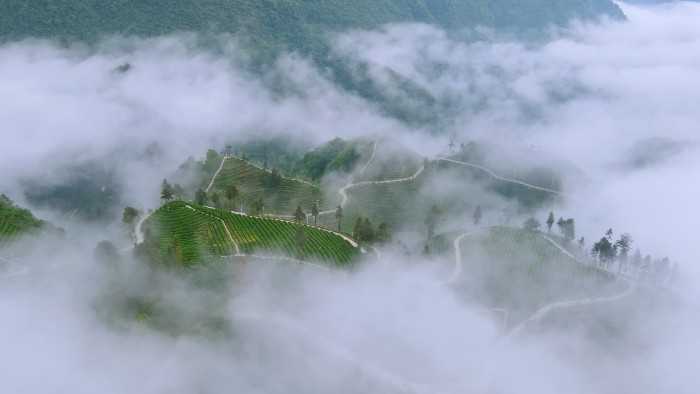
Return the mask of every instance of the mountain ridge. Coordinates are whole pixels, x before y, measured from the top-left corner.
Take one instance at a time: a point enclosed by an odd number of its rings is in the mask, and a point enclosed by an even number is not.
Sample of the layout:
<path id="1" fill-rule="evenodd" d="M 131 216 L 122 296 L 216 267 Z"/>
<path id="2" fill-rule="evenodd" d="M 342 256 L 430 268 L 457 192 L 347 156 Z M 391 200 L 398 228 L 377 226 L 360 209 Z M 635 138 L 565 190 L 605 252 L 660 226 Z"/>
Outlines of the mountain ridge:
<path id="1" fill-rule="evenodd" d="M 611 0 L 473 0 L 458 2 L 443 0 L 355 0 L 351 1 L 331 0 L 209 0 L 198 2 L 182 0 L 154 0 L 150 1 L 122 0 L 99 1 L 53 0 L 9 0 L 0 5 L 0 37 L 6 41 L 31 37 L 44 37 L 93 41 L 107 35 L 157 36 L 186 31 L 220 33 L 242 33 L 250 38 L 255 45 L 267 49 L 289 49 L 309 53 L 317 52 L 325 32 L 352 29 L 372 29 L 388 23 L 409 22 L 429 23 L 450 30 L 476 27 L 480 25 L 502 29 L 539 29 L 551 24 L 562 25 L 574 18 L 589 19 L 604 15 L 621 18 L 625 15 Z"/>

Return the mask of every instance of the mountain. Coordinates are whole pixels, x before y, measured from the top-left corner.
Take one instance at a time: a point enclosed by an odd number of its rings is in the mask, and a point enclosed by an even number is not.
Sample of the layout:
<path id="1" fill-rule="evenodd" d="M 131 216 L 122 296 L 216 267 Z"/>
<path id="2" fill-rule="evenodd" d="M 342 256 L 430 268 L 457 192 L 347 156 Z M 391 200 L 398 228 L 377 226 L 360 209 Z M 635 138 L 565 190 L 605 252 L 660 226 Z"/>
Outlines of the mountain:
<path id="1" fill-rule="evenodd" d="M 473 27 L 480 25 L 510 30 L 539 29 L 551 24 L 563 24 L 573 18 L 591 19 L 601 15 L 624 18 L 620 9 L 610 0 L 467 0 L 463 1 L 439 0 L 211 0 L 197 1 L 174 0 L 6 0 L 0 3 L 0 37 L 7 40 L 35 37 L 61 38 L 94 41 L 103 35 L 116 34 L 144 36 L 155 36 L 184 31 L 242 33 L 249 38 L 255 49 L 274 50 L 284 48 L 317 54 L 323 51 L 324 32 L 340 31 L 352 28 L 374 28 L 387 23 L 402 22 L 421 22 L 433 24 L 451 30 Z"/>
<path id="2" fill-rule="evenodd" d="M 304 0 L 102 0 L 5 0 L 0 3 L 0 42 L 35 37 L 67 41 L 76 40 L 93 43 L 106 36 L 117 35 L 151 37 L 181 32 L 203 33 L 201 43 L 216 47 L 219 41 L 210 34 L 230 33 L 236 35 L 250 57 L 252 70 L 264 70 L 281 52 L 292 51 L 313 59 L 337 85 L 376 103 L 388 114 L 409 123 L 434 126 L 439 130 L 441 117 L 437 114 L 446 106 L 419 87 L 397 76 L 400 89 L 414 99 L 407 103 L 396 100 L 362 71 L 351 67 L 330 50 L 329 33 L 346 31 L 350 29 L 372 29 L 389 23 L 410 22 L 426 23 L 457 33 L 480 25 L 522 37 L 535 37 L 552 25 L 564 25 L 573 18 L 590 19 L 605 15 L 615 18 L 624 18 L 622 11 L 610 0 Z"/>

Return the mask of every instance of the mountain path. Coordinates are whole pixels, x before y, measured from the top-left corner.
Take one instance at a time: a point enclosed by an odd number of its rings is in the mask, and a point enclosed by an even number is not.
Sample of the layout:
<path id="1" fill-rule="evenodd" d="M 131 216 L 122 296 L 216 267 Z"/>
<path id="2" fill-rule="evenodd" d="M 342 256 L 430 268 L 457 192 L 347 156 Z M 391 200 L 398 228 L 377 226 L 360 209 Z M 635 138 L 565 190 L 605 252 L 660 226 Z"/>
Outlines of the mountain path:
<path id="1" fill-rule="evenodd" d="M 203 214 L 212 218 L 213 219 L 217 220 L 222 224 L 225 231 L 228 237 L 234 246 L 236 252 L 235 256 L 242 256 L 238 243 L 236 242 L 224 220 L 220 218 L 210 214 L 198 211 L 187 203 L 185 206 L 196 213 Z"/>
<path id="2" fill-rule="evenodd" d="M 477 169 L 486 173 L 494 179 L 509 183 L 517 184 L 528 188 L 558 195 L 565 195 L 560 191 L 535 185 L 522 181 L 501 176 L 489 168 L 476 164 L 437 156 L 436 161 L 444 161 Z M 375 181 L 362 181 L 354 183 L 351 181 L 337 191 L 341 198 L 340 207 L 344 208 L 349 200 L 348 191 L 357 187 L 408 182 L 415 180 L 426 170 L 423 163 L 416 172 L 410 176 L 392 179 Z M 455 255 L 455 264 L 453 272 L 446 283 L 455 283 L 463 273 L 463 268 L 460 243 L 466 237 L 474 234 L 474 230 L 461 235 L 454 241 Z M 149 213 L 140 219 L 135 229 L 137 245 L 145 240 L 141 226 L 153 213 Z M 357 243 L 346 235 L 322 227 L 305 224 L 305 226 L 329 232 L 341 237 L 355 247 L 360 247 Z M 372 152 L 369 159 L 360 170 L 360 174 L 364 173 L 375 160 L 378 143 L 374 140 Z M 219 167 L 213 176 L 206 190 L 211 190 L 216 179 L 222 170 L 226 161 L 231 156 L 224 156 Z M 241 254 L 239 248 L 225 222 L 224 227 L 229 237 L 236 246 L 237 254 Z M 319 212 L 318 216 L 335 214 L 336 208 Z M 275 217 L 269 217 L 267 219 L 293 223 L 293 222 Z M 296 181 L 305 183 L 314 186 L 309 182 L 294 178 L 287 178 Z M 253 164 L 247 163 L 257 168 L 269 172 L 271 170 L 264 169 Z M 563 252 L 573 257 L 569 252 L 562 248 L 558 248 Z M 241 212 L 231 211 L 229 212 L 240 215 L 247 215 Z M 307 213 L 307 224 L 311 215 Z M 558 246 L 552 239 L 548 240 Z"/>
<path id="3" fill-rule="evenodd" d="M 636 287 L 634 282 L 626 278 L 610 273 L 616 276 L 617 280 L 621 279 L 625 281 L 626 285 L 625 290 L 618 294 L 610 296 L 598 297 L 591 297 L 575 300 L 558 301 L 546 305 L 537 310 L 532 316 L 522 322 L 517 326 L 507 335 L 507 339 L 513 338 L 521 334 L 529 325 L 540 322 L 550 314 L 558 310 L 576 307 L 592 305 L 604 303 L 614 302 L 627 297 L 633 293 Z M 550 237 L 542 233 L 542 237 L 559 250 L 560 252 L 579 264 L 585 265 L 585 263 L 579 259 Z"/>
<path id="4" fill-rule="evenodd" d="M 227 159 L 230 157 L 225 155 L 222 159 L 221 163 L 217 170 L 214 174 L 209 184 L 205 190 L 208 193 L 211 189 L 212 188 L 217 177 L 219 175 L 223 168 Z"/>
<path id="5" fill-rule="evenodd" d="M 451 163 L 469 167 L 477 169 L 486 173 L 491 177 L 496 180 L 519 185 L 535 190 L 541 191 L 561 196 L 565 196 L 566 194 L 560 191 L 532 184 L 516 179 L 504 177 L 499 175 L 492 170 L 488 168 L 481 165 L 447 158 L 443 157 L 437 157 L 436 160 L 439 161 L 443 161 Z"/>
<path id="6" fill-rule="evenodd" d="M 558 310 L 576 307 L 593 305 L 596 304 L 614 302 L 624 298 L 632 294 L 636 287 L 632 282 L 627 281 L 627 286 L 625 290 L 618 294 L 611 296 L 591 298 L 587 298 L 576 300 L 554 302 L 544 306 L 538 310 L 530 317 L 517 326 L 507 335 L 506 339 L 510 339 L 518 336 L 531 324 L 541 322 L 545 317 L 553 312 Z"/>
<path id="7" fill-rule="evenodd" d="M 136 238 L 136 243 L 137 245 L 142 243 L 145 241 L 145 237 L 142 228 L 143 224 L 153 215 L 154 211 L 145 214 L 140 218 L 135 227 L 134 231 Z"/>
<path id="8" fill-rule="evenodd" d="M 453 245 L 455 252 L 455 261 L 452 274 L 445 283 L 449 285 L 457 282 L 461 276 L 463 271 L 463 263 L 461 247 L 461 242 L 466 238 L 481 233 L 486 230 L 486 228 L 482 229 L 471 230 L 461 234 L 454 240 Z"/>

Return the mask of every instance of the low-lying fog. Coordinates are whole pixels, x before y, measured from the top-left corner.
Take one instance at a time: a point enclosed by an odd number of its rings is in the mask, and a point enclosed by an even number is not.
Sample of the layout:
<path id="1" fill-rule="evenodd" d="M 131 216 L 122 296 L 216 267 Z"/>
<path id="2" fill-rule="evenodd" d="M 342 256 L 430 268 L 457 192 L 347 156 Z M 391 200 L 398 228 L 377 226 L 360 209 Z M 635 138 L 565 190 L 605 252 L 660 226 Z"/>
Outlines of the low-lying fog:
<path id="1" fill-rule="evenodd" d="M 576 322 L 537 334 L 507 340 L 493 314 L 458 298 L 445 282 L 452 261 L 408 261 L 403 254 L 385 251 L 380 262 L 369 262 L 349 275 L 318 273 L 276 266 L 249 267 L 222 289 L 204 290 L 162 272 L 152 272 L 132 261 L 125 249 L 118 275 L 94 261 L 94 245 L 112 231 L 70 225 L 67 243 L 50 240 L 22 260 L 29 274 L 0 277 L 0 388 L 7 393 L 83 392 L 200 393 L 227 392 L 264 393 L 402 393 L 697 393 L 700 382 L 696 372 L 700 351 L 697 298 L 700 273 L 695 261 L 700 252 L 693 220 L 700 216 L 699 157 L 696 150 L 700 120 L 700 4 L 679 2 L 652 8 L 623 7 L 630 21 L 579 25 L 554 33 L 550 41 L 536 45 L 502 39 L 466 44 L 426 25 L 396 25 L 372 32 L 356 31 L 333 37 L 335 52 L 353 66 L 366 67 L 372 79 L 394 95 L 404 94 L 390 75 L 400 74 L 442 102 L 449 102 L 439 136 L 428 126 L 409 126 L 387 115 L 379 106 L 335 87 L 310 61 L 297 55 L 285 56 L 262 77 L 244 70 L 234 37 L 222 37 L 223 46 L 216 52 L 196 47 L 194 38 L 185 35 L 146 40 L 112 36 L 96 49 L 29 40 L 0 45 L 0 191 L 25 205 L 20 181 L 27 177 L 47 178 L 53 169 L 88 159 L 107 160 L 129 153 L 136 158 L 118 165 L 118 175 L 125 188 L 124 201 L 146 208 L 157 207 L 160 181 L 189 155 L 201 156 L 207 148 L 263 130 L 269 134 L 290 134 L 314 144 L 336 137 L 370 136 L 398 140 L 427 158 L 442 152 L 452 135 L 463 141 L 478 139 L 502 148 L 501 168 L 537 164 L 539 159 L 562 160 L 579 170 L 566 178 L 567 197 L 557 211 L 577 219 L 580 234 L 595 240 L 609 227 L 632 234 L 646 252 L 680 261 L 682 274 L 669 303 L 650 303 L 653 294 L 611 312 L 627 324 L 593 336 Z M 101 302 L 110 294 L 149 294 L 175 306 L 182 321 L 197 320 L 209 310 L 231 320 L 230 336 L 212 338 L 200 335 L 172 336 L 140 325 L 112 323 L 99 314 Z M 156 164 L 135 157 L 155 140 L 164 151 Z M 282 79 L 291 93 L 274 92 L 269 81 Z M 123 74 L 114 69 L 127 61 L 133 68 Z M 45 182 L 61 182 L 58 175 Z"/>

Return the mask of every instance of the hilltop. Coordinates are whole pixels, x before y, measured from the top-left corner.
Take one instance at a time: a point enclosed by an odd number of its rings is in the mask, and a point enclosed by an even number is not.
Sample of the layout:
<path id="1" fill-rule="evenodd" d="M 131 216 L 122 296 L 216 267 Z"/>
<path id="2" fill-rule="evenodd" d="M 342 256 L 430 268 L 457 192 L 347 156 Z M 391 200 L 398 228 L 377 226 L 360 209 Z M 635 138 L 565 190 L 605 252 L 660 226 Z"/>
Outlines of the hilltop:
<path id="1" fill-rule="evenodd" d="M 590 265 L 586 265 L 574 258 L 574 254 L 585 255 L 584 251 L 574 246 L 571 252 L 559 248 L 568 243 L 554 235 L 518 228 L 502 226 L 495 226 L 486 228 L 475 228 L 457 241 L 455 236 L 447 237 L 460 244 L 461 259 L 464 265 L 461 270 L 470 273 L 455 278 L 454 284 L 461 296 L 492 308 L 508 310 L 511 323 L 516 323 L 533 314 L 540 308 L 556 301 L 610 296 L 621 293 L 626 289 L 627 285 L 616 278 L 614 274 Z M 452 241 L 447 252 L 453 254 Z"/>
<path id="2" fill-rule="evenodd" d="M 293 259 L 299 262 L 315 262 L 337 266 L 348 265 L 359 252 L 358 244 L 347 236 L 324 229 L 274 218 L 247 215 L 229 211 L 207 207 L 181 201 L 175 201 L 166 204 L 159 209 L 145 222 L 145 242 L 139 246 L 139 252 L 147 255 L 156 261 L 188 266 L 223 257 L 263 257 Z"/>

